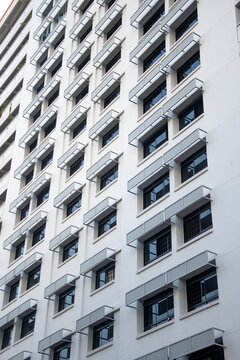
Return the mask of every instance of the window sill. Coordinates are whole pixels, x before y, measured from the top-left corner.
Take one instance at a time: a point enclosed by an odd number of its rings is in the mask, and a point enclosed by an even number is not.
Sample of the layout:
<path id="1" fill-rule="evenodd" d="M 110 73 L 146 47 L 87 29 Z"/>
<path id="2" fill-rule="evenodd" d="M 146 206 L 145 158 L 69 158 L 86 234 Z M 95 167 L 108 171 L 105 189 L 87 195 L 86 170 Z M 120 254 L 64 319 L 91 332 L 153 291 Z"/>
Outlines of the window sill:
<path id="1" fill-rule="evenodd" d="M 185 127 L 182 129 L 171 138 L 174 139 L 176 138 L 186 130 L 192 125 L 194 124 L 204 116 L 204 113 L 200 115 Z"/>
<path id="2" fill-rule="evenodd" d="M 64 261 L 59 264 L 58 264 L 57 268 L 59 268 L 64 265 L 68 262 L 74 258 L 78 255 L 78 252 L 76 253 Z"/>
<path id="3" fill-rule="evenodd" d="M 159 147 L 154 151 L 146 157 L 144 158 L 139 162 L 138 162 L 137 166 L 141 166 L 144 162 L 148 161 L 148 159 L 152 157 L 154 155 L 160 151 L 166 146 L 169 144 L 169 141 L 164 142 L 160 147 Z"/>
<path id="4" fill-rule="evenodd" d="M 54 319 L 59 316 L 66 312 L 67 311 L 73 308 L 74 306 L 74 304 L 71 305 L 55 314 L 54 313 L 53 319 Z"/>
<path id="5" fill-rule="evenodd" d="M 177 191 L 183 187 L 187 184 L 189 183 L 200 176 L 204 173 L 208 171 L 208 167 L 204 168 L 204 169 L 200 171 L 196 174 L 182 183 L 178 186 L 176 187 L 174 191 L 176 192 Z"/>
<path id="6" fill-rule="evenodd" d="M 30 216 L 31 216 L 38 211 L 39 211 L 39 210 L 49 199 L 50 198 L 47 199 L 40 204 L 34 209 L 30 212 Z"/>
<path id="7" fill-rule="evenodd" d="M 97 242 L 102 239 L 102 238 L 106 236 L 117 228 L 116 224 L 114 227 L 113 227 L 103 234 L 95 239 L 93 242 L 93 244 Z"/>
<path id="8" fill-rule="evenodd" d="M 88 93 L 81 99 L 77 102 L 78 103 L 74 105 L 71 110 L 71 114 L 81 103 L 81 102 L 85 100 L 89 94 L 89 90 Z M 75 100 L 74 98 L 73 100 Z"/>
<path id="9" fill-rule="evenodd" d="M 118 67 L 117 66 L 121 61 L 121 59 L 119 59 L 107 72 L 103 75 L 101 81 L 103 81 L 110 73 L 110 72 L 114 70 L 114 68 Z"/>
<path id="10" fill-rule="evenodd" d="M 123 26 L 121 24 L 116 30 L 103 44 L 104 48 L 106 46 L 111 39 L 115 36 L 117 32 L 121 30 Z M 122 7 L 122 9 L 121 12 L 123 9 Z"/>
<path id="11" fill-rule="evenodd" d="M 103 147 L 99 150 L 98 149 L 98 154 L 99 154 L 104 150 L 118 138 L 119 138 L 119 134 L 116 136 L 109 142 Z"/>
<path id="12" fill-rule="evenodd" d="M 62 223 L 62 224 L 68 220 L 73 216 L 79 211 L 81 210 L 81 206 L 72 213 L 63 219 L 61 223 Z"/>
<path id="13" fill-rule="evenodd" d="M 39 286 L 40 282 L 38 282 L 38 283 L 34 285 L 30 288 L 25 291 L 21 294 L 19 296 L 20 299 L 22 297 L 31 291 Z"/>
<path id="14" fill-rule="evenodd" d="M 183 84 L 193 75 L 201 68 L 201 65 L 198 66 L 187 76 L 176 85 L 171 91 L 171 93 L 175 92 L 176 90 L 177 89 L 183 85 L 181 84 Z"/>
<path id="15" fill-rule="evenodd" d="M 195 314 L 205 310 L 209 308 L 218 304 L 219 304 L 219 300 L 216 300 L 199 308 L 191 311 L 187 313 L 180 316 L 179 319 L 182 320 L 191 316 Z"/>
<path id="16" fill-rule="evenodd" d="M 22 225 L 28 218 L 29 220 L 29 216 L 31 215 L 29 215 L 27 216 L 16 224 L 15 225 L 13 229 L 14 230 L 18 227 Z"/>
<path id="17" fill-rule="evenodd" d="M 142 267 L 138 270 L 137 270 L 136 274 L 138 274 L 160 262 L 172 255 L 172 251 L 169 252 L 156 259 L 150 263 Z"/>
<path id="18" fill-rule="evenodd" d="M 16 297 L 16 298 L 12 300 L 3 306 L 2 306 L 1 310 L 3 311 L 4 310 L 9 306 L 10 306 L 17 301 L 18 297 Z"/>
<path id="19" fill-rule="evenodd" d="M 69 141 L 69 146 L 73 144 L 74 144 L 74 143 L 76 140 L 77 139 L 85 132 L 87 131 L 87 127 L 85 127 L 81 132 Z M 88 107 L 87 112 L 89 109 Z M 87 143 L 86 146 L 88 145 Z"/>
<path id="20" fill-rule="evenodd" d="M 169 193 L 165 195 L 149 206 L 143 210 L 141 212 L 137 213 L 136 217 L 138 218 L 139 217 L 154 207 L 163 201 L 170 196 L 170 191 Z"/>
<path id="21" fill-rule="evenodd" d="M 98 192 L 97 192 L 95 196 L 97 197 L 98 196 L 102 193 L 105 192 L 103 191 L 109 188 L 109 187 L 118 181 L 118 178 L 114 179 L 113 181 L 107 185 L 102 189 Z"/>
<path id="22" fill-rule="evenodd" d="M 75 172 L 70 176 L 66 178 L 65 183 L 67 183 L 69 181 L 78 173 L 83 169 L 84 165 L 82 166 L 77 170 L 75 171 L 77 172 Z"/>
<path id="23" fill-rule="evenodd" d="M 166 94 L 165 96 L 162 97 L 164 98 L 162 98 L 151 108 L 144 113 L 138 118 L 137 122 L 141 121 L 145 116 L 149 116 L 150 113 L 156 109 L 159 105 L 161 103 L 165 100 L 166 100 L 167 96 Z"/>
<path id="24" fill-rule="evenodd" d="M 103 290 L 114 283 L 115 283 L 115 280 L 113 280 L 111 281 L 99 288 L 90 293 L 90 296 L 92 296 L 101 291 L 102 290 Z"/>
<path id="25" fill-rule="evenodd" d="M 154 332 L 164 328 L 174 323 L 174 320 L 172 320 L 165 322 L 165 323 L 158 326 L 152 329 L 145 331 L 145 332 L 138 335 L 137 336 L 136 338 L 137 340 L 143 337 L 153 333 Z"/>
<path id="26" fill-rule="evenodd" d="M 17 262 L 24 257 L 23 256 L 22 254 L 21 256 L 20 256 L 16 259 L 13 260 L 8 266 L 8 268 L 13 267 L 11 266 L 17 263 L 15 262 Z"/>
<path id="27" fill-rule="evenodd" d="M 113 106 L 113 105 L 116 101 L 120 99 L 120 95 L 118 96 L 114 99 L 113 100 L 113 101 L 100 111 L 99 116 L 101 117 L 103 113 L 107 110 L 109 110 L 110 107 Z"/>
<path id="28" fill-rule="evenodd" d="M 207 236 L 208 235 L 213 232 L 213 229 L 212 228 L 208 230 L 194 238 L 186 243 L 185 243 L 177 248 L 177 251 L 181 250 L 186 247 L 199 240 L 203 237 Z"/>
<path id="29" fill-rule="evenodd" d="M 188 34 L 191 33 L 194 28 L 198 25 L 198 20 L 191 28 L 187 30 L 187 32 L 182 35 L 178 40 L 174 42 L 175 43 L 171 45 L 169 51 L 171 51 L 186 37 L 187 37 Z M 174 5 L 173 3 L 172 7 Z M 170 7 L 169 11 L 171 9 Z"/>
<path id="30" fill-rule="evenodd" d="M 11 348 L 11 344 L 5 347 L 5 348 L 0 350 L 0 354 L 1 354 L 10 349 Z"/>
<path id="31" fill-rule="evenodd" d="M 20 339 L 16 341 L 13 345 L 14 346 L 20 343 L 30 337 L 33 336 L 34 332 L 31 332 L 31 333 Z"/>
<path id="32" fill-rule="evenodd" d="M 33 246 L 27 250 L 25 254 L 28 254 L 29 253 L 34 249 L 40 244 L 44 242 L 45 238 L 44 238 L 38 242 Z"/>
<path id="33" fill-rule="evenodd" d="M 153 64 L 144 72 L 138 77 L 137 81 L 139 82 L 141 80 L 149 73 L 154 69 L 154 67 L 161 63 L 161 62 L 164 58 L 166 56 L 166 52 Z"/>
<path id="34" fill-rule="evenodd" d="M 86 354 L 87 357 L 92 355 L 105 349 L 113 345 L 113 342 L 110 342 L 106 344 L 95 349 L 91 351 Z"/>

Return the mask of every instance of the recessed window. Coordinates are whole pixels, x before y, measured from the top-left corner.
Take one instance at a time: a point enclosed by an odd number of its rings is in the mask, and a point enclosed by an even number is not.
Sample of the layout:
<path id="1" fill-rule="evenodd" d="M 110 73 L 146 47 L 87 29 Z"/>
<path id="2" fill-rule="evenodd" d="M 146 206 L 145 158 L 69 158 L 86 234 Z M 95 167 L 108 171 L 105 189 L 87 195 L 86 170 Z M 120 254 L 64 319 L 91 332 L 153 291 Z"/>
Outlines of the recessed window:
<path id="1" fill-rule="evenodd" d="M 80 195 L 77 196 L 77 197 L 67 204 L 66 211 L 66 217 L 67 217 L 73 213 L 78 209 L 81 207 L 82 197 L 81 193 Z"/>
<path id="2" fill-rule="evenodd" d="M 20 211 L 20 221 L 27 217 L 29 215 L 29 211 L 30 203 L 28 202 Z"/>
<path id="3" fill-rule="evenodd" d="M 95 0 L 89 0 L 85 6 L 81 9 L 82 14 L 84 14 L 90 6 L 94 1 Z"/>
<path id="4" fill-rule="evenodd" d="M 54 351 L 53 360 L 70 360 L 71 346 L 71 344 L 69 343 L 64 343 L 54 348 Z"/>
<path id="5" fill-rule="evenodd" d="M 98 236 L 100 236 L 115 226 L 116 226 L 117 222 L 117 214 L 115 209 L 113 212 L 112 212 L 101 220 L 99 221 L 98 226 Z"/>
<path id="6" fill-rule="evenodd" d="M 44 130 L 44 137 L 47 137 L 53 130 L 56 126 L 56 117 Z"/>
<path id="7" fill-rule="evenodd" d="M 188 312 L 196 309 L 217 299 L 218 299 L 218 290 L 216 270 L 214 269 L 210 269 L 196 276 L 191 279 L 187 280 L 186 287 L 187 285 L 187 296 Z"/>
<path id="8" fill-rule="evenodd" d="M 181 181 L 183 182 L 187 180 L 202 170 L 207 167 L 207 157 L 206 146 L 205 146 L 193 154 L 181 163 Z"/>
<path id="9" fill-rule="evenodd" d="M 7 328 L 4 331 L 3 329 L 2 344 L 1 349 L 5 349 L 7 347 L 11 345 L 13 332 L 13 325 L 11 325 L 11 326 Z"/>
<path id="10" fill-rule="evenodd" d="M 43 32 L 40 37 L 40 44 L 43 43 L 50 33 L 51 31 L 51 24 L 48 25 L 48 26 Z"/>
<path id="11" fill-rule="evenodd" d="M 174 318 L 174 310 L 173 295 L 173 291 L 174 290 L 170 289 L 155 296 L 143 302 L 144 312 L 144 331 L 146 331 L 155 327 Z"/>
<path id="12" fill-rule="evenodd" d="M 39 265 L 28 273 L 27 286 L 27 290 L 34 286 L 35 284 L 39 283 L 40 279 L 41 265 Z"/>
<path id="13" fill-rule="evenodd" d="M 43 203 L 43 202 L 49 198 L 49 193 L 50 185 L 49 185 L 43 189 L 37 196 L 37 207 Z"/>
<path id="14" fill-rule="evenodd" d="M 118 165 L 115 166 L 115 167 L 110 170 L 100 178 L 100 189 L 102 189 L 112 182 L 113 181 L 118 177 Z"/>
<path id="15" fill-rule="evenodd" d="M 46 224 L 44 223 L 43 225 L 38 228 L 38 229 L 33 232 L 32 237 L 32 246 L 36 245 L 39 242 L 43 239 L 44 239 L 45 235 Z"/>
<path id="16" fill-rule="evenodd" d="M 200 97 L 178 115 L 179 121 L 179 130 L 181 130 L 193 121 L 199 116 L 203 113 L 203 101 L 202 97 Z"/>
<path id="17" fill-rule="evenodd" d="M 59 294 L 59 298 L 58 311 L 65 309 L 74 303 L 75 293 L 75 289 L 73 286 L 65 291 Z"/>
<path id="18" fill-rule="evenodd" d="M 211 207 L 210 203 L 208 203 L 183 218 L 184 232 L 184 241 L 185 243 L 197 236 L 212 228 L 212 222 Z"/>
<path id="19" fill-rule="evenodd" d="M 86 118 L 83 120 L 73 128 L 72 133 L 72 137 L 74 138 L 82 132 L 86 127 L 87 118 L 86 120 Z"/>
<path id="20" fill-rule="evenodd" d="M 95 349 L 108 343 L 112 341 L 113 341 L 113 335 L 114 321 L 112 320 L 108 320 L 94 327 L 93 328 L 93 349 Z"/>
<path id="21" fill-rule="evenodd" d="M 57 22 L 57 23 L 61 21 L 61 20 L 67 12 L 67 3 L 66 3 L 59 12 L 55 18 L 55 19 Z"/>
<path id="22" fill-rule="evenodd" d="M 159 19 L 164 15 L 165 11 L 165 6 L 163 2 L 163 5 L 159 8 L 157 10 L 151 17 L 149 20 L 147 20 L 143 26 L 143 34 L 145 34 Z"/>
<path id="23" fill-rule="evenodd" d="M 21 333 L 20 338 L 22 338 L 26 336 L 34 331 L 35 320 L 36 316 L 36 311 L 34 311 L 32 312 L 26 316 L 22 318 L 22 322 Z"/>
<path id="24" fill-rule="evenodd" d="M 65 38 L 65 33 L 64 33 L 59 37 L 58 37 L 57 41 L 53 44 L 54 50 L 60 45 Z"/>
<path id="25" fill-rule="evenodd" d="M 144 266 L 159 258 L 172 250 L 171 237 L 171 227 L 169 226 L 164 229 L 151 237 L 144 242 Z"/>
<path id="26" fill-rule="evenodd" d="M 200 64 L 200 53 L 198 50 L 194 55 L 189 58 L 184 64 L 177 69 L 177 83 L 181 82 L 184 79 L 197 68 Z"/>
<path id="27" fill-rule="evenodd" d="M 102 147 L 104 147 L 106 145 L 114 138 L 119 134 L 119 126 L 117 123 L 115 126 L 110 129 L 107 133 L 102 136 Z"/>
<path id="28" fill-rule="evenodd" d="M 149 138 L 143 142 L 143 154 L 144 158 L 146 157 L 153 152 L 158 148 L 164 143 L 168 140 L 168 130 L 167 125 L 157 131 Z"/>
<path id="29" fill-rule="evenodd" d="M 119 60 L 121 59 L 121 51 L 120 51 L 106 64 L 105 69 L 106 74 L 118 61 Z"/>
<path id="30" fill-rule="evenodd" d="M 64 261 L 71 257 L 78 252 L 78 240 L 77 238 L 73 240 L 70 243 L 66 244 L 63 248 L 63 256 L 62 261 Z"/>
<path id="31" fill-rule="evenodd" d="M 84 165 L 84 156 L 82 156 L 80 157 L 73 162 L 69 167 L 69 173 L 70 177 L 72 175 Z"/>
<path id="32" fill-rule="evenodd" d="M 103 106 L 104 108 L 108 106 L 112 101 L 120 95 L 120 85 L 115 89 L 104 99 Z"/>
<path id="33" fill-rule="evenodd" d="M 36 90 L 36 94 L 37 94 L 43 89 L 44 85 L 44 81 L 43 81 L 34 89 Z"/>
<path id="34" fill-rule="evenodd" d="M 115 276 L 115 263 L 113 262 L 107 265 L 96 271 L 96 286 L 95 288 L 97 289 L 114 280 Z"/>
<path id="35" fill-rule="evenodd" d="M 33 140 L 29 145 L 29 153 L 30 153 L 37 147 L 38 139 L 37 138 Z"/>
<path id="36" fill-rule="evenodd" d="M 9 302 L 10 302 L 16 298 L 18 297 L 19 289 L 19 280 L 17 281 L 10 286 L 9 298 Z"/>
<path id="37" fill-rule="evenodd" d="M 52 162 L 53 158 L 53 151 L 52 151 L 42 159 L 41 164 L 41 170 L 42 170 L 46 167 Z"/>
<path id="38" fill-rule="evenodd" d="M 143 61 L 143 72 L 144 72 L 154 64 L 160 57 L 164 55 L 166 51 L 165 44 L 165 39 L 156 49 L 152 51 L 150 55 Z"/>
<path id="39" fill-rule="evenodd" d="M 198 18 L 197 9 L 193 11 L 182 24 L 177 27 L 175 32 L 176 34 L 176 40 L 177 40 L 193 26 L 198 20 Z"/>
<path id="40" fill-rule="evenodd" d="M 170 189 L 169 182 L 169 173 L 166 173 L 161 177 L 148 186 L 143 190 L 143 206 L 144 210 L 146 208 L 168 193 L 169 193 Z"/>
<path id="41" fill-rule="evenodd" d="M 89 88 L 88 84 L 87 87 L 86 85 L 76 97 L 75 100 L 75 105 L 81 101 L 88 93 L 89 89 Z"/>
<path id="42" fill-rule="evenodd" d="M 115 0 L 110 0 L 107 4 L 107 9 L 108 9 L 117 1 Z"/>
<path id="43" fill-rule="evenodd" d="M 224 350 L 222 346 L 222 343 L 218 343 L 218 345 L 212 346 L 202 350 L 195 352 L 194 353 L 189 355 L 189 360 L 223 360 L 225 359 L 224 354 Z"/>
<path id="44" fill-rule="evenodd" d="M 15 251 L 15 259 L 16 259 L 23 255 L 24 251 L 24 249 L 25 241 L 22 241 L 22 242 L 17 245 L 16 244 Z"/>
<path id="45" fill-rule="evenodd" d="M 25 186 L 29 183 L 30 183 L 33 178 L 34 172 L 34 170 L 31 170 L 25 177 Z"/>
<path id="46" fill-rule="evenodd" d="M 156 89 L 145 98 L 143 100 L 143 113 L 147 112 L 150 109 L 159 101 L 165 96 L 167 92 L 166 87 L 166 81 L 165 81 L 159 85 Z"/>
<path id="47" fill-rule="evenodd" d="M 80 72 L 86 64 L 90 61 L 91 53 L 89 53 L 85 58 L 77 67 L 77 72 Z"/>
<path id="48" fill-rule="evenodd" d="M 111 28 L 106 34 L 106 39 L 108 40 L 115 32 L 122 24 L 122 18 L 120 18 Z"/>
<path id="49" fill-rule="evenodd" d="M 41 107 L 32 117 L 33 124 L 41 115 Z"/>
<path id="50" fill-rule="evenodd" d="M 50 106 L 54 101 L 54 100 L 58 98 L 59 94 L 59 86 L 58 89 L 49 97 L 48 102 L 48 106 Z"/>
<path id="51" fill-rule="evenodd" d="M 88 35 L 92 30 L 92 22 L 90 25 L 86 30 L 81 36 L 79 40 L 80 40 L 80 44 Z"/>

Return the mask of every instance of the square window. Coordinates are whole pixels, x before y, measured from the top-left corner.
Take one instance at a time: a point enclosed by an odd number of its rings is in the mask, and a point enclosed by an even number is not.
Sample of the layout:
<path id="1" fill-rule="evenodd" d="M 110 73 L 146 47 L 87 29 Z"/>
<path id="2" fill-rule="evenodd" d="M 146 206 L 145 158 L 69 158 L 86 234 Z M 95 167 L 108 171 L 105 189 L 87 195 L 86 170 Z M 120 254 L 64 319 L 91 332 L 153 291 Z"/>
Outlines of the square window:
<path id="1" fill-rule="evenodd" d="M 71 257 L 78 252 L 78 238 L 76 238 L 69 243 L 64 246 L 63 249 L 62 257 L 62 261 L 64 261 Z"/>
<path id="2" fill-rule="evenodd" d="M 184 243 L 185 243 L 197 236 L 212 228 L 212 222 L 211 207 L 210 202 L 205 205 L 194 211 L 188 215 L 183 218 L 184 234 Z"/>
<path id="3" fill-rule="evenodd" d="M 112 341 L 113 341 L 113 335 L 114 321 L 112 320 L 108 320 L 94 327 L 93 328 L 93 347 L 91 348 L 95 349 L 104 345 Z"/>
<path id="4" fill-rule="evenodd" d="M 200 52 L 198 51 L 193 55 L 187 60 L 186 60 L 184 64 L 177 69 L 177 83 L 179 83 L 184 79 L 197 68 L 200 64 Z"/>
<path id="5" fill-rule="evenodd" d="M 118 176 L 118 165 L 117 165 L 111 169 L 105 174 L 100 178 L 100 190 L 101 190 L 116 179 Z"/>
<path id="6" fill-rule="evenodd" d="M 26 316 L 22 318 L 22 322 L 21 333 L 20 338 L 22 338 L 26 336 L 34 331 L 35 319 L 36 315 L 36 311 L 34 311 L 32 312 Z"/>
<path id="7" fill-rule="evenodd" d="M 79 41 L 80 39 L 80 43 L 91 33 L 92 29 L 92 21 L 90 25 L 87 29 L 86 29 L 84 33 L 80 36 Z"/>
<path id="8" fill-rule="evenodd" d="M 9 299 L 8 301 L 10 302 L 16 298 L 18 297 L 19 291 L 19 280 L 17 281 L 11 285 L 10 286 Z"/>
<path id="9" fill-rule="evenodd" d="M 169 226 L 164 229 L 151 237 L 145 241 L 144 242 L 144 266 L 159 258 L 172 250 L 171 235 L 171 227 Z"/>
<path id="10" fill-rule="evenodd" d="M 166 84 L 166 80 L 165 80 L 146 97 L 143 100 L 143 113 L 147 112 L 150 109 L 167 94 Z"/>
<path id="11" fill-rule="evenodd" d="M 153 152 L 158 148 L 164 143 L 168 140 L 168 128 L 166 124 L 165 126 L 156 131 L 152 136 L 143 142 L 143 154 L 144 158 L 146 157 Z"/>
<path id="12" fill-rule="evenodd" d="M 27 290 L 34 286 L 35 284 L 39 283 L 40 279 L 41 265 L 40 265 L 36 267 L 28 273 L 27 286 Z"/>
<path id="13" fill-rule="evenodd" d="M 43 189 L 37 196 L 37 207 L 43 203 L 43 202 L 49 198 L 49 195 L 50 185 L 49 185 Z"/>
<path id="14" fill-rule="evenodd" d="M 4 330 L 3 331 L 2 344 L 1 349 L 5 349 L 7 347 L 11 345 L 13 332 L 13 325 L 11 325 L 11 326 L 7 328 Z"/>
<path id="15" fill-rule="evenodd" d="M 193 103 L 180 113 L 178 114 L 179 122 L 179 130 L 181 130 L 196 119 L 199 116 L 203 113 L 203 102 L 202 95 L 201 97 L 194 101 Z"/>
<path id="16" fill-rule="evenodd" d="M 170 189 L 169 182 L 169 173 L 166 173 L 161 177 L 153 183 L 148 186 L 144 189 L 143 190 L 143 206 L 144 210 L 146 208 L 168 193 L 169 193 Z"/>
<path id="17" fill-rule="evenodd" d="M 185 160 L 181 163 L 181 181 L 183 182 L 187 180 L 202 170 L 207 167 L 207 157 L 206 146 L 203 147 L 190 156 Z"/>
<path id="18" fill-rule="evenodd" d="M 34 231 L 32 235 L 32 246 L 36 245 L 39 242 L 43 239 L 44 239 L 45 235 L 46 224 L 44 222 L 44 224 Z"/>
<path id="19" fill-rule="evenodd" d="M 101 220 L 99 221 L 98 226 L 98 236 L 100 236 L 115 226 L 116 226 L 117 222 L 117 213 L 115 209 L 113 212 L 112 212 Z"/>
<path id="20" fill-rule="evenodd" d="M 41 170 L 42 170 L 46 167 L 52 162 L 53 158 L 53 150 L 41 160 Z"/>
<path id="21" fill-rule="evenodd" d="M 113 262 L 110 263 L 100 269 L 96 271 L 96 284 L 95 289 L 97 289 L 103 286 L 113 280 L 114 280 L 115 276 L 115 263 Z"/>
<path id="22" fill-rule="evenodd" d="M 71 346 L 71 344 L 69 343 L 64 343 L 54 348 L 53 360 L 70 360 Z"/>
<path id="23" fill-rule="evenodd" d="M 82 198 L 82 194 L 79 195 L 66 205 L 66 217 L 67 217 L 73 213 L 78 209 L 81 207 Z"/>
<path id="24" fill-rule="evenodd" d="M 59 294 L 58 311 L 58 312 L 64 309 L 65 309 L 74 303 L 75 293 L 75 289 L 76 288 L 72 287 Z"/>
<path id="25" fill-rule="evenodd" d="M 119 134 L 119 124 L 117 124 L 113 127 L 106 133 L 102 136 L 102 147 L 104 147 L 106 145 Z"/>

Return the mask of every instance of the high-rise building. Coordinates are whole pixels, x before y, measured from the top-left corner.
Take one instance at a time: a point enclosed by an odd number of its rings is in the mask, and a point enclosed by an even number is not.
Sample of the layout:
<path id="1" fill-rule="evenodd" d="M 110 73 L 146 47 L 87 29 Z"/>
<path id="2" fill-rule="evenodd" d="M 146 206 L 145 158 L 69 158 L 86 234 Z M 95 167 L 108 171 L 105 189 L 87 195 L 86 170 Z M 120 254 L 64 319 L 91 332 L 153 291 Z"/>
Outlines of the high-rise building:
<path id="1" fill-rule="evenodd" d="M 239 226 L 240 180 L 240 0 L 13 0 L 0 22 L 0 300 L 0 360 L 87 360 L 238 360 L 240 351 L 239 261 L 240 257 Z"/>

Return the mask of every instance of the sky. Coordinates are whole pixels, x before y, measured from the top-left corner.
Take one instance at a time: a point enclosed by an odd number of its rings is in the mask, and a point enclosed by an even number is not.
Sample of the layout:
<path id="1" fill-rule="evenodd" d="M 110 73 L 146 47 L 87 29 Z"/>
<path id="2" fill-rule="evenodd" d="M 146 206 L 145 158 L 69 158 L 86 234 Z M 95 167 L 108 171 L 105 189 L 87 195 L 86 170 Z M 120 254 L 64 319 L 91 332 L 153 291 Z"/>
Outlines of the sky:
<path id="1" fill-rule="evenodd" d="M 12 0 L 0 0 L 0 17 L 1 19 L 3 15 L 7 9 L 10 4 Z"/>

